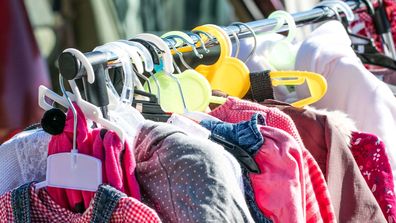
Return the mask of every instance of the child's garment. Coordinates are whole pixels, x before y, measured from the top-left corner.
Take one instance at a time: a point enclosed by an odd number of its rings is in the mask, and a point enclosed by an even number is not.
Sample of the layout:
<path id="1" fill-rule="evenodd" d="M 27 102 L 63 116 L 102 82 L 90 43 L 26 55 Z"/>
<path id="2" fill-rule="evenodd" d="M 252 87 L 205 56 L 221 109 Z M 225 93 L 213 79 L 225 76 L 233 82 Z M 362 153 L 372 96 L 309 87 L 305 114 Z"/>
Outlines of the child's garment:
<path id="1" fill-rule="evenodd" d="M 78 120 L 77 125 L 77 148 L 79 153 L 90 155 L 99 159 L 102 161 L 102 182 L 110 185 L 132 197 L 140 200 L 139 186 L 134 175 L 134 171 L 136 165 L 133 153 L 127 142 L 122 143 L 120 139 L 113 131 L 101 129 L 90 129 L 87 125 L 87 121 L 83 113 L 77 105 L 75 105 Z M 92 192 L 83 192 L 75 190 L 47 187 L 48 192 L 55 202 L 67 209 L 78 212 L 82 212 L 88 207 L 90 202 L 94 195 Z M 64 132 L 58 135 L 52 136 L 48 148 L 48 155 L 64 152 L 70 152 L 72 147 L 73 139 L 73 113 L 69 110 L 67 114 Z"/>
<path id="2" fill-rule="evenodd" d="M 235 123 L 249 120 L 253 114 L 258 113 L 264 116 L 268 126 L 277 128 L 287 132 L 289 134 L 297 141 L 302 150 L 303 162 L 303 172 L 305 196 L 304 202 L 307 222 L 318 222 L 317 219 L 329 219 L 329 221 L 335 220 L 333 207 L 331 203 L 328 189 L 322 173 L 316 162 L 310 153 L 305 148 L 294 124 L 290 117 L 283 113 L 278 109 L 274 108 L 270 108 L 251 102 L 237 99 L 232 97 L 228 97 L 226 102 L 211 112 L 210 115 L 211 115 L 223 121 L 228 122 Z"/>
<path id="3" fill-rule="evenodd" d="M 33 223 L 37 222 L 44 223 L 84 223 L 88 222 L 97 223 L 107 222 L 112 223 L 117 223 L 130 222 L 141 223 L 145 222 L 150 223 L 156 223 L 161 221 L 155 211 L 133 198 L 127 196 L 114 188 L 107 185 L 100 185 L 93 200 L 87 210 L 82 214 L 72 212 L 61 207 L 53 201 L 45 189 L 41 189 L 35 193 L 34 183 L 28 183 L 7 193 L 0 197 L 0 223 L 10 222 L 21 223 Z"/>
<path id="4" fill-rule="evenodd" d="M 258 114 L 254 114 L 250 121 L 245 121 L 234 124 L 218 121 L 203 120 L 200 124 L 211 131 L 212 135 L 218 135 L 230 142 L 238 145 L 253 157 L 260 169 L 260 173 L 249 173 L 245 172 L 249 179 L 247 183 L 251 183 L 254 194 L 254 199 L 261 211 L 273 221 L 277 223 L 282 222 L 306 222 L 304 214 L 305 207 L 303 200 L 305 196 L 302 183 L 304 182 L 303 175 L 303 170 L 302 153 L 297 142 L 289 135 L 284 131 L 268 126 L 264 126 L 264 118 Z M 316 219 L 317 222 L 329 222 L 329 219 Z"/>
<path id="5" fill-rule="evenodd" d="M 392 170 L 389 163 L 383 142 L 376 136 L 368 133 L 353 132 L 350 147 L 356 161 L 363 176 L 370 188 L 381 208 L 384 215 L 389 223 L 396 222 L 396 198 L 394 192 L 394 187 Z"/>
<path id="6" fill-rule="evenodd" d="M 309 71 L 319 73 L 326 79 L 328 88 L 326 94 L 317 102 L 311 105 L 315 108 L 333 110 L 338 110 L 346 113 L 356 124 L 357 128 L 361 131 L 372 133 L 378 136 L 385 144 L 391 165 L 394 172 L 396 171 L 396 99 L 387 85 L 378 79 L 366 69 L 351 47 L 351 41 L 345 29 L 341 23 L 337 21 L 329 21 L 322 25 L 311 33 L 301 45 L 296 60 L 296 69 Z M 304 98 L 310 95 L 305 86 L 298 85 L 295 90 L 300 98 Z"/>
<path id="7" fill-rule="evenodd" d="M 222 153 L 223 147 L 208 140 L 189 136 L 174 126 L 164 123 L 158 123 L 147 121 L 142 127 L 136 138 L 136 145 L 134 150 L 137 164 L 136 169 L 136 175 L 140 186 L 143 202 L 155 209 L 164 222 L 177 222 L 181 223 L 196 222 L 230 222 L 235 223 L 254 222 L 239 185 L 239 181 L 236 176 L 232 174 L 234 167 Z"/>
<path id="8" fill-rule="evenodd" d="M 271 107 L 275 107 L 291 117 L 294 122 L 303 141 L 305 146 L 316 160 L 325 177 L 330 194 L 330 196 L 335 212 L 336 218 L 338 222 L 385 222 L 384 215 L 380 210 L 380 208 L 371 191 L 360 172 L 359 168 L 350 149 L 351 135 L 356 128 L 351 120 L 347 118 L 345 114 L 340 112 L 317 110 L 307 106 L 303 108 L 298 108 L 294 107 L 289 104 L 273 100 L 266 100 L 263 105 Z"/>
<path id="9" fill-rule="evenodd" d="M 52 136 L 41 129 L 34 130 L 23 131 L 4 143 L 0 146 L 0 195 L 1 195 L 11 190 L 28 182 L 35 181 L 41 182 L 45 180 L 47 158 L 48 144 Z"/>

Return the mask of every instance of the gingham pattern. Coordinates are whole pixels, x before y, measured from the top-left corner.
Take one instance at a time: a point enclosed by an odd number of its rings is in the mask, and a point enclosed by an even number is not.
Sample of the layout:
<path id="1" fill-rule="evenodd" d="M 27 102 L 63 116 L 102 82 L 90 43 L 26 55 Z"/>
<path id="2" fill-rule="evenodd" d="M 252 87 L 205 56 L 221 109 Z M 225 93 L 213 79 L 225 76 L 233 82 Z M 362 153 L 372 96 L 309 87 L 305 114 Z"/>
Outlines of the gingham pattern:
<path id="1" fill-rule="evenodd" d="M 283 130 L 290 134 L 299 144 L 302 149 L 304 166 L 304 173 L 303 171 L 305 190 L 305 204 L 306 222 L 336 222 L 336 219 L 333 206 L 331 205 L 330 194 L 325 179 L 316 161 L 305 147 L 294 123 L 290 117 L 276 108 L 271 108 L 251 102 L 231 97 L 228 97 L 226 103 L 213 110 L 210 114 L 213 116 L 218 118 L 223 121 L 234 123 L 249 120 L 254 113 L 259 113 L 266 117 L 267 125 L 273 127 Z"/>
<path id="2" fill-rule="evenodd" d="M 31 223 L 63 223 L 67 222 L 72 223 L 85 223 L 90 222 L 93 212 L 93 199 L 88 209 L 82 214 L 73 213 L 61 207 L 53 201 L 45 190 L 41 190 L 37 193 L 35 193 L 33 188 L 31 188 Z M 122 223 L 126 222 L 145 223 L 156 223 L 161 221 L 155 211 L 132 197 L 126 197 L 120 199 L 117 206 L 114 211 L 111 218 L 110 223 Z M 11 205 L 11 192 L 8 192 L 0 197 L 0 223 L 10 223 L 14 221 L 14 218 Z"/>

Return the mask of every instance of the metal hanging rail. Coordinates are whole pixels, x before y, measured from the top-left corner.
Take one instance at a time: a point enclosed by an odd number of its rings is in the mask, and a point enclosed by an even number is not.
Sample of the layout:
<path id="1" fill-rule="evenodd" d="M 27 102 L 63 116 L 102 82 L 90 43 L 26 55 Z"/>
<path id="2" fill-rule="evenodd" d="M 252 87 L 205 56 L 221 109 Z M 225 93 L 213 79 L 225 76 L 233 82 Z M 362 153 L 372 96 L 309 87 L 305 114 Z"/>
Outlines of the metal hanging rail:
<path id="1" fill-rule="evenodd" d="M 296 24 L 298 26 L 315 23 L 328 20 L 334 16 L 334 11 L 326 7 L 319 7 L 321 8 L 316 8 L 306 11 L 292 14 Z M 59 58 L 59 68 L 63 77 L 68 80 L 81 78 L 85 73 L 81 65 L 78 60 L 68 53 L 62 53 Z M 94 65 L 102 64 L 108 67 L 120 66 L 119 64 L 113 62 L 119 58 L 113 53 L 109 52 L 105 53 L 101 52 L 89 52 L 85 54 L 89 61 Z M 245 23 L 258 34 L 271 31 L 276 25 L 276 19 L 263 19 Z M 252 36 L 251 32 L 245 26 L 231 25 L 226 27 L 225 31 L 231 36 L 235 33 L 240 38 Z M 354 11 L 357 10 L 363 10 L 367 7 L 359 1 L 347 1 L 348 6 Z M 170 37 L 167 42 L 168 45 L 171 49 L 172 45 L 176 45 L 176 40 Z M 194 43 L 198 43 L 199 41 L 198 37 L 192 34 L 191 37 L 194 41 Z M 279 32 L 288 30 L 287 24 L 284 24 Z M 339 11 L 340 15 L 344 15 L 342 11 Z"/>

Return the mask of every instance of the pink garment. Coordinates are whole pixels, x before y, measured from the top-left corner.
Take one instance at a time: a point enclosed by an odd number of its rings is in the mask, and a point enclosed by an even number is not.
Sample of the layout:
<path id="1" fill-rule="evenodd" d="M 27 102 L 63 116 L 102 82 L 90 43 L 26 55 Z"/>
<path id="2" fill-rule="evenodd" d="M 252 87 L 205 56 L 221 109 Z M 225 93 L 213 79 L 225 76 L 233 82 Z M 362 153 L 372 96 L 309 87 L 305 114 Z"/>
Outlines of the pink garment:
<path id="1" fill-rule="evenodd" d="M 370 72 L 365 68 L 350 46 L 351 46 L 351 41 L 345 29 L 341 23 L 337 21 L 330 21 L 323 24 L 313 31 L 302 43 L 296 59 L 296 69 L 314 72 L 322 75 L 327 80 L 327 93 L 318 101 L 311 105 L 319 109 L 327 109 L 333 111 L 337 110 L 345 113 L 355 122 L 356 126 L 360 131 L 369 132 L 374 134 L 381 138 L 385 145 L 393 171 L 396 171 L 396 99 L 387 85 L 378 79 Z M 304 98 L 311 95 L 305 85 L 297 85 L 296 90 L 298 98 Z"/>
<path id="2" fill-rule="evenodd" d="M 396 198 L 394 192 L 394 187 L 392 171 L 385 148 L 384 144 L 377 136 L 367 133 L 353 132 L 351 142 L 351 146 L 350 148 L 362 174 L 374 195 L 381 208 L 382 211 L 389 223 L 393 223 L 396 222 Z"/>
<path id="3" fill-rule="evenodd" d="M 84 115 L 77 105 L 75 105 L 78 117 L 77 130 L 77 147 L 80 153 L 94 156 L 102 161 L 103 183 L 106 183 L 126 194 L 140 200 L 139 186 L 136 179 L 134 172 L 136 165 L 135 159 L 130 147 L 125 141 L 124 146 L 115 132 L 102 129 L 89 129 Z M 62 207 L 75 211 L 81 211 L 88 208 L 91 200 L 94 196 L 93 192 L 84 192 L 75 190 L 55 188 L 48 187 L 47 189 L 49 194 L 53 199 L 57 203 Z M 48 155 L 63 152 L 70 152 L 72 147 L 73 127 L 73 115 L 70 110 L 67 115 L 64 131 L 61 135 L 52 136 L 48 148 Z M 100 131 L 105 131 L 102 135 Z"/>
<path id="4" fill-rule="evenodd" d="M 303 177 L 302 185 L 304 185 L 302 192 L 304 199 L 305 212 L 304 215 L 306 222 L 335 222 L 335 216 L 333 207 L 331 203 L 328 189 L 322 172 L 314 159 L 304 146 L 297 130 L 291 118 L 276 108 L 271 108 L 251 102 L 237 99 L 238 98 L 228 97 L 226 103 L 213 110 L 210 114 L 211 115 L 218 118 L 223 121 L 227 122 L 236 123 L 242 121 L 250 120 L 250 117 L 255 113 L 259 113 L 266 117 L 266 125 L 283 130 L 292 136 L 298 143 L 302 151 L 303 159 Z"/>
<path id="5" fill-rule="evenodd" d="M 279 129 L 267 126 L 260 126 L 260 131 L 264 138 L 264 143 L 255 155 L 254 158 L 261 172 L 260 174 L 249 174 L 255 197 L 256 203 L 265 216 L 269 217 L 275 223 L 279 223 L 286 222 L 290 223 L 305 222 L 304 209 L 305 197 L 303 197 L 304 190 L 303 165 L 303 159 L 301 150 L 299 144 L 287 133 Z"/>

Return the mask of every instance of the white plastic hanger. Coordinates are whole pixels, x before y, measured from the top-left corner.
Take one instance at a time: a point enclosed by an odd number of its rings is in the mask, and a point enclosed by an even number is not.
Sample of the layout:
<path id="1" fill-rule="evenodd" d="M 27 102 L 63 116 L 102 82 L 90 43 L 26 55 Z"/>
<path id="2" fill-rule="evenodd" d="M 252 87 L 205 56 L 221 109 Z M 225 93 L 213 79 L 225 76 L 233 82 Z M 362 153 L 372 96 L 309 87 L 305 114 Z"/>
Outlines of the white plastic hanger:
<path id="1" fill-rule="evenodd" d="M 137 42 L 130 41 L 124 40 L 119 40 L 116 42 L 120 42 L 126 44 L 130 46 L 136 47 L 144 63 L 145 69 L 148 72 L 152 72 L 154 68 L 154 64 L 149 51 L 148 50 L 148 49 L 141 44 Z"/>
<path id="2" fill-rule="evenodd" d="M 352 10 L 348 5 L 348 4 L 340 0 L 325 0 L 321 2 L 317 4 L 316 4 L 314 8 L 323 6 L 328 7 L 332 9 L 337 11 L 339 10 L 343 11 L 348 21 L 351 22 L 354 20 L 354 14 Z M 333 10 L 334 14 L 336 13 Z"/>
<path id="3" fill-rule="evenodd" d="M 157 97 L 159 101 L 160 99 L 160 88 L 159 83 L 157 79 L 153 74 L 154 67 L 154 63 L 150 53 L 148 49 L 140 43 L 131 41 L 124 40 L 120 40 L 117 42 L 120 42 L 136 48 L 138 53 L 140 56 L 143 62 L 145 67 L 145 71 L 149 73 L 153 78 L 155 82 L 157 89 Z M 145 77 L 143 73 L 139 73 L 143 76 L 140 77 Z M 146 78 L 142 78 L 145 79 L 147 82 L 147 79 Z M 150 88 L 151 90 L 151 85 Z"/>
<path id="4" fill-rule="evenodd" d="M 138 88 L 139 90 L 143 90 L 144 89 L 138 77 L 137 76 L 138 75 L 140 77 L 143 79 L 150 85 L 148 78 L 143 74 L 145 70 L 143 66 L 143 61 L 141 57 L 142 54 L 138 54 L 143 52 L 137 47 L 127 44 L 124 42 L 116 41 L 118 42 L 113 42 L 111 43 L 119 47 L 125 51 L 129 56 L 133 63 L 136 67 L 136 71 L 134 72 L 136 82 L 138 82 Z M 137 71 L 137 75 L 136 76 L 136 73 Z M 150 88 L 151 90 L 151 85 Z"/>
<path id="5" fill-rule="evenodd" d="M 120 99 L 122 103 L 127 103 L 131 104 L 133 99 L 134 85 L 134 80 L 133 76 L 134 76 L 131 63 L 130 62 L 129 55 L 124 50 L 112 43 L 107 43 L 107 44 L 96 47 L 93 51 L 100 51 L 102 52 L 111 51 L 117 55 L 119 60 L 121 61 L 123 72 L 124 70 L 124 83 Z M 110 84 L 110 88 L 113 94 L 119 95 L 116 93 L 116 91 L 112 85 Z M 109 78 L 106 78 L 108 82 L 110 82 Z"/>
<path id="6" fill-rule="evenodd" d="M 79 153 L 76 145 L 77 129 L 77 112 L 63 86 L 63 78 L 60 74 L 59 80 L 61 89 L 68 103 L 69 107 L 73 113 L 73 146 L 70 153 L 60 153 L 49 155 L 47 159 L 46 180 L 35 185 L 35 189 L 38 190 L 46 186 L 61 188 L 95 192 L 102 182 L 102 165 L 101 160 L 91 156 Z"/>
<path id="7" fill-rule="evenodd" d="M 74 80 L 68 80 L 74 95 L 70 97 L 74 100 L 83 112 L 87 119 L 89 119 L 107 129 L 112 130 L 117 133 L 123 143 L 125 139 L 124 131 L 116 124 L 108 120 L 104 119 L 100 110 L 98 107 L 82 99 L 81 95 L 77 86 Z M 39 88 L 39 104 L 45 111 L 54 107 L 46 102 L 46 98 L 52 99 L 56 102 L 65 107 L 69 107 L 66 98 L 60 96 L 54 92 L 42 85 Z M 95 78 L 89 75 L 94 75 L 92 67 L 88 60 L 83 53 L 77 50 L 72 48 L 67 49 L 62 52 L 68 52 L 75 56 L 81 63 L 86 69 L 88 77 L 87 76 L 88 81 L 91 80 L 95 80 Z M 85 64 L 89 66 L 85 67 Z M 89 72 L 90 69 L 93 72 Z M 70 94 L 67 95 L 70 96 Z"/>
<path id="8" fill-rule="evenodd" d="M 136 50 L 131 51 L 130 49 L 129 52 L 123 43 L 117 42 L 112 42 L 99 47 L 96 50 L 112 51 L 113 53 L 117 54 L 123 65 L 122 68 L 125 75 L 125 81 L 120 100 L 111 97 L 111 95 L 109 92 L 109 97 L 110 105 L 108 106 L 109 112 L 110 120 L 115 122 L 118 126 L 122 128 L 128 137 L 128 140 L 131 145 L 135 145 L 134 144 L 135 137 L 138 133 L 142 124 L 145 120 L 142 114 L 133 107 L 131 105 L 133 100 L 133 96 L 134 88 L 132 79 L 140 83 L 140 82 L 133 70 L 131 62 L 130 57 L 137 58 L 137 62 L 139 69 L 143 71 L 143 66 L 142 61 Z M 111 82 L 108 85 L 115 91 L 114 87 Z"/>
<path id="9" fill-rule="evenodd" d="M 160 50 L 164 52 L 162 55 L 163 66 L 163 70 L 168 74 L 172 74 L 174 73 L 174 69 L 172 61 L 173 61 L 172 55 L 170 50 L 165 42 L 159 37 L 153 34 L 147 33 L 141 33 L 143 34 L 139 34 L 133 38 L 141 39 L 152 43 L 156 45 Z"/>

